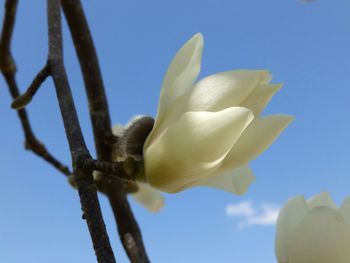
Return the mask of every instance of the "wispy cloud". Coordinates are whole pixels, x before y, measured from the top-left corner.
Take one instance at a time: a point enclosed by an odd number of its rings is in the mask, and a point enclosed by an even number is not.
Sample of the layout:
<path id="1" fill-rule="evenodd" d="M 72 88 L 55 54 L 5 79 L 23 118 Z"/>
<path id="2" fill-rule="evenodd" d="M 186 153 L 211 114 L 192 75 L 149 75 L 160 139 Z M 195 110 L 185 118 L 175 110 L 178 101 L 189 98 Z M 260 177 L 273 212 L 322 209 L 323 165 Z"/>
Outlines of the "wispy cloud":
<path id="1" fill-rule="evenodd" d="M 271 225 L 275 225 L 278 215 L 279 211 L 279 207 L 275 204 L 263 203 L 253 206 L 253 202 L 249 201 L 245 201 L 240 203 L 235 204 L 231 204 L 226 207 L 226 213 L 229 217 L 236 218 L 239 220 L 237 224 L 237 229 L 241 230 L 249 226 L 258 225 L 262 226 Z"/>

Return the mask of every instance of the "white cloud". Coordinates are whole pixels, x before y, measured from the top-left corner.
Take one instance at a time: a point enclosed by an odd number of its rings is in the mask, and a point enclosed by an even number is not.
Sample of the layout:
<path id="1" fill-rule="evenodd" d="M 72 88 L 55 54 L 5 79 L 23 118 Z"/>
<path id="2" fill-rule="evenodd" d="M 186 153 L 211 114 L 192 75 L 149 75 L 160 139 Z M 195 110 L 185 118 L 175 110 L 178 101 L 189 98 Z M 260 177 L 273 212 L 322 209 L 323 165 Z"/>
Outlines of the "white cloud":
<path id="1" fill-rule="evenodd" d="M 246 201 L 236 204 L 228 205 L 226 208 L 226 214 L 232 217 L 241 216 L 250 217 L 248 216 L 253 216 L 255 213 L 255 211 L 252 206 L 252 202 L 250 201 Z"/>
<path id="2" fill-rule="evenodd" d="M 258 225 L 262 226 L 269 225 L 273 225 L 276 223 L 279 211 L 279 207 L 273 204 L 263 203 L 258 205 L 254 207 L 252 201 L 246 201 L 239 203 L 235 204 L 231 204 L 226 207 L 226 214 L 230 217 L 239 219 L 237 224 L 237 228 L 241 230 L 242 229 L 249 226 Z"/>

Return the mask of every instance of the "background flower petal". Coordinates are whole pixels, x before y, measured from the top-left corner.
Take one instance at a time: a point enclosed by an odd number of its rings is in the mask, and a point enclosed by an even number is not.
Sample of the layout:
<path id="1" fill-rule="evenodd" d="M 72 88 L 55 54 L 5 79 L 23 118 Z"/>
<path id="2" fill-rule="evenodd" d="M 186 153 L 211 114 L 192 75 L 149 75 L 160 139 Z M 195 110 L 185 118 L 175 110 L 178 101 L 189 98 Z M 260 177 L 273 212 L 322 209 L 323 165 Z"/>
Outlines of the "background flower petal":
<path id="1" fill-rule="evenodd" d="M 282 208 L 279 214 L 276 226 L 275 251 L 278 262 L 282 263 L 286 262 L 291 263 L 293 262 L 288 261 L 289 253 L 288 249 L 290 245 L 292 235 L 297 225 L 304 217 L 308 213 L 309 209 L 303 196 L 298 196 L 287 201 L 287 202 Z"/>
<path id="2" fill-rule="evenodd" d="M 297 226 L 291 238 L 290 247 L 290 256 L 288 262 L 294 263 L 346 263 L 350 262 L 350 231 L 348 226 L 341 214 L 329 207 L 323 206 L 317 206 L 308 213 Z"/>
<path id="3" fill-rule="evenodd" d="M 307 203 L 310 209 L 320 206 L 326 206 L 330 207 L 334 209 L 337 209 L 336 205 L 332 199 L 328 192 L 322 192 L 314 196 L 307 200 Z"/>
<path id="4" fill-rule="evenodd" d="M 348 224 L 350 228 L 350 196 L 346 198 L 339 209 L 339 211 L 342 215 Z"/>

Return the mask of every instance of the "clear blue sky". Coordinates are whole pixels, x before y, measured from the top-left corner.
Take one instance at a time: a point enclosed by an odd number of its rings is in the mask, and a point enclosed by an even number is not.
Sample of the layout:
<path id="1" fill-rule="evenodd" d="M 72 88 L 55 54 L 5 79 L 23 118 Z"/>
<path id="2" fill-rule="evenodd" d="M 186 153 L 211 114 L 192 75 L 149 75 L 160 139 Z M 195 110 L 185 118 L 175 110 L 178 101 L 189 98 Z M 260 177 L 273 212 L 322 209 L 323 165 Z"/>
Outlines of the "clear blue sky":
<path id="1" fill-rule="evenodd" d="M 145 243 L 152 262 L 159 263 L 228 262 L 251 263 L 266 263 L 275 262 L 273 248 L 274 226 L 252 226 L 237 231 L 237 219 L 228 217 L 225 212 L 226 205 L 249 201 L 257 205 L 264 203 L 283 204 L 289 197 L 299 194 L 309 196 L 327 189 L 338 204 L 350 193 L 350 24 L 350 2 L 346 0 L 318 0 L 307 4 L 297 0 L 230 0 L 126 1 L 106 0 L 104 1 L 83 1 L 97 48 L 109 100 L 113 123 L 125 123 L 131 116 L 142 113 L 155 116 L 161 82 L 171 58 L 184 42 L 197 32 L 202 32 L 205 39 L 205 46 L 201 76 L 231 69 L 269 69 L 274 75 L 273 82 L 283 82 L 284 86 L 269 105 L 264 114 L 285 113 L 296 116 L 295 120 L 270 149 L 251 164 L 257 179 L 245 196 L 241 197 L 211 189 L 201 188 L 192 189 L 176 195 L 166 195 L 166 206 L 159 214 L 151 214 L 131 201 L 136 216 L 142 229 Z M 85 223 L 81 218 L 80 206 L 77 194 L 67 183 L 66 179 L 49 165 L 23 149 L 23 136 L 16 114 L 9 107 L 11 101 L 2 78 L 0 82 L 0 115 L 2 119 L 0 142 L 1 181 L 0 186 L 0 262 L 17 263 L 96 262 Z M 18 65 L 18 79 L 22 92 L 45 62 L 47 52 L 46 19 L 45 15 L 46 5 L 43 1 L 20 1 L 12 51 Z M 54 90 L 50 79 L 42 88 L 28 108 L 35 133 L 59 159 L 69 164 L 70 159 Z M 65 24 L 65 60 L 81 123 L 89 148 L 93 149 L 91 130 L 80 71 L 67 29 Z M 128 262 L 120 245 L 111 211 L 106 199 L 100 195 L 103 212 L 118 262 Z M 3 1 L 1 1 L 0 14 L 1 21 L 3 16 Z"/>

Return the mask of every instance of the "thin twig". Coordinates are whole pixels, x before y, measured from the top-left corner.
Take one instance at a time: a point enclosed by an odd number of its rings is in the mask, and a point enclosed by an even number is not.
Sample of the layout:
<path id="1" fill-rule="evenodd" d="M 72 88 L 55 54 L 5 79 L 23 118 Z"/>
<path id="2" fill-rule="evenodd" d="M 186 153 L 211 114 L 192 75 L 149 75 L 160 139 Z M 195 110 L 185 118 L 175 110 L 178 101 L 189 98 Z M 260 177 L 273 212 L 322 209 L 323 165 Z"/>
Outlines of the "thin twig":
<path id="1" fill-rule="evenodd" d="M 45 65 L 39 72 L 36 76 L 27 90 L 24 94 L 16 98 L 11 105 L 11 107 L 18 110 L 24 108 L 32 99 L 41 86 L 41 85 L 46 79 L 49 75 L 50 74 L 49 69 L 47 65 Z"/>
<path id="2" fill-rule="evenodd" d="M 5 4 L 5 12 L 1 36 L 0 43 L 0 69 L 3 75 L 9 89 L 11 95 L 13 99 L 17 98 L 19 95 L 19 89 L 17 84 L 15 75 L 16 73 L 16 66 L 13 58 L 11 54 L 10 46 L 12 38 L 16 14 L 18 1 L 16 0 L 7 0 Z M 22 110 L 17 111 L 23 130 L 25 137 L 25 148 L 31 151 L 37 155 L 42 158 L 53 166 L 58 170 L 67 176 L 71 174 L 71 173 L 68 167 L 64 165 L 51 155 L 46 148 L 35 136 L 31 127 L 27 113 L 25 109 L 20 109 Z"/>
<path id="3" fill-rule="evenodd" d="M 88 226 L 98 262 L 116 262 L 114 256 L 103 219 L 92 175 L 92 171 L 84 171 L 80 164 L 80 160 L 91 158 L 86 146 L 81 130 L 73 99 L 69 85 L 63 62 L 62 31 L 61 27 L 60 0 L 48 0 L 48 22 L 49 46 L 48 65 L 54 82 L 64 124 L 73 162 L 73 167 L 81 203 L 81 207 Z"/>
<path id="4" fill-rule="evenodd" d="M 137 162 L 132 158 L 128 158 L 124 161 L 118 162 L 108 162 L 99 160 L 89 159 L 84 158 L 84 160 L 82 160 L 81 166 L 86 170 L 98 171 L 106 174 L 106 176 L 110 175 L 114 175 L 113 178 L 117 178 L 126 181 L 132 181 L 132 182 L 136 180 Z"/>
<path id="5" fill-rule="evenodd" d="M 92 37 L 89 28 L 80 0 L 62 0 L 63 10 L 68 23 L 83 75 L 90 108 L 90 117 L 93 128 L 98 160 L 111 162 L 111 142 L 113 138 L 111 130 L 110 116 L 103 82 L 98 60 Z M 120 180 L 115 179 L 112 183 L 99 185 L 99 189 L 105 192 L 109 199 L 118 227 L 120 238 L 131 262 L 136 263 L 147 263 L 149 262 L 145 248 L 142 239 L 141 232 L 132 212 L 125 193 L 125 184 Z"/>

